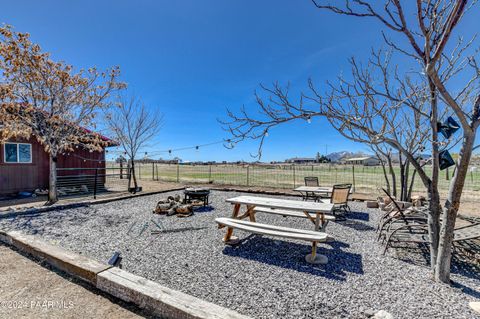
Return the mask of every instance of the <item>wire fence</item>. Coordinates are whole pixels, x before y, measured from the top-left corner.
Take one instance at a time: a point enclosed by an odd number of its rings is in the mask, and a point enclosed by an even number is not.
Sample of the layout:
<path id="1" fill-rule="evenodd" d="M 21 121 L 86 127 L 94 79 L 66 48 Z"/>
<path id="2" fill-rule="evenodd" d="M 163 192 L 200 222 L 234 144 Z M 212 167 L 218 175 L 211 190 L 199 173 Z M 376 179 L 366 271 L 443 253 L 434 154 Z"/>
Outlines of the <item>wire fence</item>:
<path id="1" fill-rule="evenodd" d="M 295 165 L 237 164 L 171 164 L 137 162 L 135 166 L 138 180 L 166 181 L 184 183 L 204 183 L 259 187 L 267 187 L 291 189 L 304 184 L 304 178 L 308 176 L 318 177 L 321 186 L 330 186 L 334 184 L 351 183 L 354 191 L 375 198 L 379 195 L 379 188 L 386 186 L 383 170 L 381 166 L 343 165 L 339 164 Z M 472 165 L 466 178 L 463 200 L 468 201 L 475 201 L 480 198 L 480 172 Z M 447 195 L 452 171 L 441 171 L 439 186 L 442 197 Z M 413 194 L 426 195 L 426 189 L 417 175 L 413 187 Z M 118 167 L 118 163 L 108 163 L 108 167 Z M 400 174 L 400 169 L 396 166 L 395 171 L 398 177 Z"/>

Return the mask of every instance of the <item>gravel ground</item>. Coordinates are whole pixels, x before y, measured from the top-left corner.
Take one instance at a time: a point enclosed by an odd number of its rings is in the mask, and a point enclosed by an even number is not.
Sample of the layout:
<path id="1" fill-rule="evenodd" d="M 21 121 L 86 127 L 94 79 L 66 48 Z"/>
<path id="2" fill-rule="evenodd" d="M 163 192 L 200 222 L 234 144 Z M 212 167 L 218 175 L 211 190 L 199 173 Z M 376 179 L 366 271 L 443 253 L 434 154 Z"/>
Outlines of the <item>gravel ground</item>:
<path id="1" fill-rule="evenodd" d="M 353 212 L 347 222 L 328 224 L 327 232 L 336 238 L 334 242 L 319 245 L 319 252 L 329 257 L 328 265 L 313 266 L 304 262 L 304 256 L 311 251 L 307 242 L 273 239 L 235 231 L 236 235 L 246 240 L 236 248 L 224 246 L 221 240 L 225 230 L 218 230 L 213 218 L 230 215 L 233 207 L 224 200 L 242 193 L 213 191 L 210 197 L 211 209 L 199 209 L 193 217 L 183 218 L 153 215 L 152 211 L 157 201 L 177 192 L 154 195 L 79 208 L 22 216 L 0 220 L 0 228 L 7 230 L 14 229 L 41 236 L 52 243 L 105 262 L 117 250 L 123 255 L 123 268 L 172 288 L 218 304 L 256 318 L 363 318 L 373 310 L 385 310 L 397 318 L 475 318 L 475 314 L 468 308 L 468 302 L 480 298 L 480 274 L 459 267 L 452 278 L 455 283 L 453 287 L 430 281 L 429 269 L 415 258 L 404 258 L 408 256 L 423 256 L 417 252 L 399 257 L 392 255 L 382 256 L 380 244 L 376 244 L 374 227 L 379 214 L 377 210 L 367 209 L 363 203 L 350 203 Z M 313 229 L 313 225 L 305 219 L 280 217 L 275 215 L 257 214 L 257 221 L 299 228 Z M 157 227 L 151 219 L 168 231 L 161 234 L 151 234 Z"/>

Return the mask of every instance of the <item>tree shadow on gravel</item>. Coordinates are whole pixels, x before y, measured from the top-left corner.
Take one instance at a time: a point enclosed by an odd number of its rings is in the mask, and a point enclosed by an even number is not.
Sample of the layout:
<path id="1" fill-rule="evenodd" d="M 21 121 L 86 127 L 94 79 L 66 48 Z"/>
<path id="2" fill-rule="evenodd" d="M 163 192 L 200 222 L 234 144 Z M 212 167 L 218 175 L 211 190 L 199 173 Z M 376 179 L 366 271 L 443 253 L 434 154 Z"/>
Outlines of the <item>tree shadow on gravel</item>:
<path id="1" fill-rule="evenodd" d="M 370 219 L 370 217 L 368 213 L 356 211 L 353 211 L 346 214 L 347 220 L 349 219 L 353 219 L 357 220 L 366 221 L 368 222 Z"/>
<path id="2" fill-rule="evenodd" d="M 210 206 L 202 206 L 194 208 L 194 213 L 203 213 L 210 212 L 215 210 L 215 208 L 209 205 Z"/>
<path id="3" fill-rule="evenodd" d="M 364 273 L 363 268 L 362 255 L 348 252 L 341 250 L 350 246 L 346 243 L 335 241 L 327 243 L 321 243 L 317 249 L 318 254 L 326 255 L 329 260 L 327 265 L 316 265 L 310 264 L 305 261 L 305 256 L 311 252 L 311 246 L 266 238 L 260 235 L 251 235 L 241 241 L 241 244 L 234 246 L 225 246 L 223 253 L 232 257 L 239 257 L 279 267 L 293 270 L 338 281 L 345 281 L 348 273 L 360 274 Z M 324 246 L 331 246 L 330 250 Z"/>
<path id="4" fill-rule="evenodd" d="M 412 243 L 410 244 L 406 244 L 402 246 L 397 246 L 390 248 L 395 252 L 391 256 L 401 261 L 420 267 L 430 267 L 430 251 L 428 245 L 417 245 Z M 474 258 L 465 254 L 462 251 L 456 250 L 452 256 L 451 269 L 451 273 L 460 276 L 480 281 L 480 266 Z M 466 293 L 479 298 L 480 292 L 467 287 L 462 290 Z"/>
<path id="5" fill-rule="evenodd" d="M 358 231 L 374 231 L 377 229 L 368 224 L 350 220 L 347 219 L 347 220 L 343 222 L 339 222 L 338 224 L 343 226 L 351 228 Z"/>

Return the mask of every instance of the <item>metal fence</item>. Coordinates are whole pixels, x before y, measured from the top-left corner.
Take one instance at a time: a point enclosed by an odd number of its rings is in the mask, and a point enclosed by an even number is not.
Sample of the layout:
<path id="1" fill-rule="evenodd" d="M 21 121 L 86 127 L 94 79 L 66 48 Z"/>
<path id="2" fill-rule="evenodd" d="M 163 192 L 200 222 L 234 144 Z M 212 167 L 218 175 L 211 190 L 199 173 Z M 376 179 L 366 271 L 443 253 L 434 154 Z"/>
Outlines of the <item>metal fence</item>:
<path id="1" fill-rule="evenodd" d="M 109 167 L 105 168 L 57 168 L 57 180 L 58 196 L 91 195 L 95 198 L 97 194 L 104 192 L 122 192 L 128 190 L 128 182 L 130 175 L 128 168 L 118 167 Z"/>

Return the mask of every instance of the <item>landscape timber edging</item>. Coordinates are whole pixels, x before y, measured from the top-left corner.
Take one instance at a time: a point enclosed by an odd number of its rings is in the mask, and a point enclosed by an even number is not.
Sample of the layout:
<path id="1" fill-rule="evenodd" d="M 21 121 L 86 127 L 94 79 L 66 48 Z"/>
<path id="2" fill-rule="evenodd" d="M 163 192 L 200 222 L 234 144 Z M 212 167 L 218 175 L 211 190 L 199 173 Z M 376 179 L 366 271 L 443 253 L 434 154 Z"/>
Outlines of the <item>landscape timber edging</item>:
<path id="1" fill-rule="evenodd" d="M 163 318 L 200 319 L 219 319 L 223 318 L 234 319 L 245 319 L 250 318 L 234 311 L 169 288 L 152 281 L 115 267 L 102 272 L 98 274 L 97 283 L 97 288 L 114 296 L 125 301 L 136 304 L 150 312 Z"/>
<path id="2" fill-rule="evenodd" d="M 12 231 L 8 232 L 0 231 L 0 241 L 38 259 L 43 260 L 55 268 L 65 272 L 74 277 L 87 282 L 98 289 L 124 301 L 135 304 L 139 307 L 163 318 L 182 319 L 219 319 L 223 318 L 240 319 L 247 319 L 251 318 L 234 311 L 195 297 L 169 288 L 147 279 L 118 268 L 99 262 L 95 260 L 69 251 L 57 246 L 52 245 L 34 236 L 24 234 L 18 231 Z"/>

